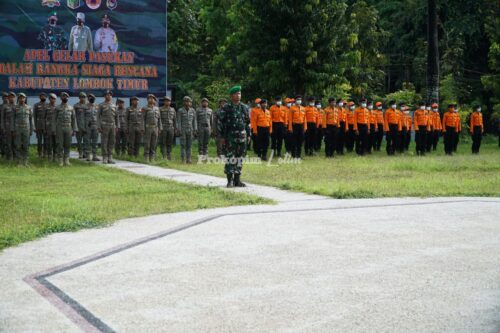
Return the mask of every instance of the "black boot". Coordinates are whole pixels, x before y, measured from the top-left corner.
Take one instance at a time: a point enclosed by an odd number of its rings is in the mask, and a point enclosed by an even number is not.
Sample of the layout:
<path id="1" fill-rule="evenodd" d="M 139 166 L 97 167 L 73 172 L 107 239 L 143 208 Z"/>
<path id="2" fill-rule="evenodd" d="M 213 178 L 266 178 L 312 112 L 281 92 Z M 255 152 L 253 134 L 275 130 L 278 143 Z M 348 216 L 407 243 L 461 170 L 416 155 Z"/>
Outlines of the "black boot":
<path id="1" fill-rule="evenodd" d="M 227 188 L 233 188 L 234 186 L 233 175 L 231 174 L 227 174 L 227 178 L 228 182 L 227 184 Z"/>
<path id="2" fill-rule="evenodd" d="M 242 183 L 240 179 L 240 174 L 235 174 L 234 177 L 234 186 L 237 187 L 246 187 L 246 184 Z"/>

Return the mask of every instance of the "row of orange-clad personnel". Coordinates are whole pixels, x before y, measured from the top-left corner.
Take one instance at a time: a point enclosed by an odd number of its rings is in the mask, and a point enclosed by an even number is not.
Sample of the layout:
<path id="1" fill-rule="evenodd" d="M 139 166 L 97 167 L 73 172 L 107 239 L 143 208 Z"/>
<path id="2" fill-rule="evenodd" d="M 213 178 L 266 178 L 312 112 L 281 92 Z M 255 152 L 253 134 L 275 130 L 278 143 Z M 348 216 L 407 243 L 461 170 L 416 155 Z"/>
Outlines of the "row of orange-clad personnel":
<path id="1" fill-rule="evenodd" d="M 354 132 L 361 147 L 368 146 L 369 135 L 378 132 L 385 133 L 389 145 L 392 136 L 396 136 L 398 132 L 409 132 L 413 130 L 418 135 L 417 142 L 417 153 L 421 153 L 418 140 L 424 141 L 422 132 L 445 132 L 445 153 L 452 154 L 447 143 L 458 140 L 454 137 L 462 130 L 461 120 L 455 105 L 450 104 L 442 119 L 439 113 L 439 104 L 420 103 L 412 118 L 409 107 L 402 103 L 398 107 L 395 101 L 390 101 L 385 111 L 381 102 L 372 103 L 363 98 L 358 106 L 352 101 L 348 102 L 338 99 L 330 98 L 328 107 L 324 108 L 313 97 L 309 97 L 307 105 L 303 106 L 301 95 L 294 99 L 286 97 L 284 105 L 279 96 L 268 110 L 268 101 L 259 98 L 255 100 L 255 107 L 250 110 L 251 127 L 256 140 L 265 141 L 266 137 L 258 140 L 258 136 L 273 135 L 273 130 L 284 130 L 299 136 L 294 145 L 301 144 L 300 136 L 304 133 L 306 141 L 306 154 L 308 154 L 308 134 L 324 131 L 325 141 L 328 147 L 328 135 L 338 136 L 338 132 Z M 476 107 L 472 115 L 470 127 L 471 134 L 481 134 L 485 131 L 480 107 Z M 357 153 L 364 154 L 363 149 L 357 149 Z M 335 128 L 337 132 L 332 134 L 329 130 Z M 422 141 L 420 145 L 426 145 Z"/>

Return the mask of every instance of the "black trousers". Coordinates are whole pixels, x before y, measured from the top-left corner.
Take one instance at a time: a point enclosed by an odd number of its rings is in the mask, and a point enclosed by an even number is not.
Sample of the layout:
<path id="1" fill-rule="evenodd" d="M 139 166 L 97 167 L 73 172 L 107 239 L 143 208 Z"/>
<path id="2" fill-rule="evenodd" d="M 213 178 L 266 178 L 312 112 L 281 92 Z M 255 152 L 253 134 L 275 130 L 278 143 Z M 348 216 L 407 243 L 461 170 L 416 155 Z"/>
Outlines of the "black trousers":
<path id="1" fill-rule="evenodd" d="M 424 155 L 426 150 L 427 139 L 427 135 L 426 126 L 418 126 L 418 131 L 415 132 L 416 149 L 417 155 Z"/>
<path id="2" fill-rule="evenodd" d="M 348 129 L 346 133 L 345 147 L 348 152 L 352 152 L 354 148 L 354 144 L 356 136 L 355 133 L 354 129 L 354 125 L 348 125 Z"/>
<path id="3" fill-rule="evenodd" d="M 373 148 L 377 151 L 380 151 L 383 138 L 384 134 L 384 125 L 382 124 L 377 124 L 377 127 L 378 131 L 375 135 L 375 140 Z"/>
<path id="4" fill-rule="evenodd" d="M 305 137 L 305 151 L 306 155 L 312 155 L 314 149 L 314 145 L 316 134 L 316 124 L 308 121 L 307 125 L 307 129 Z"/>
<path id="5" fill-rule="evenodd" d="M 369 138 L 368 129 L 368 125 L 366 124 L 358 124 L 358 133 L 356 140 L 356 153 L 359 155 L 364 155 L 368 150 Z"/>
<path id="6" fill-rule="evenodd" d="M 456 152 L 457 150 L 460 137 L 460 133 L 457 133 L 454 138 L 453 145 L 453 152 Z"/>
<path id="7" fill-rule="evenodd" d="M 337 154 L 342 154 L 344 153 L 345 137 L 346 136 L 345 129 L 345 122 L 340 122 L 339 127 L 337 133 L 336 144 L 336 148 Z"/>
<path id="8" fill-rule="evenodd" d="M 334 125 L 327 125 L 327 127 L 325 133 L 325 156 L 328 157 L 332 157 L 334 156 L 334 152 L 337 146 L 337 135 L 339 131 L 338 127 Z"/>
<path id="9" fill-rule="evenodd" d="M 293 132 L 292 133 L 292 157 L 295 158 L 300 158 L 301 156 L 302 145 L 304 140 L 304 125 L 302 124 L 293 124 L 292 127 Z"/>
<path id="10" fill-rule="evenodd" d="M 281 155 L 282 147 L 284 138 L 285 138 L 286 133 L 284 124 L 280 122 L 273 122 L 272 125 L 272 129 L 273 129 L 271 137 L 272 137 L 272 148 L 275 152 L 276 154 Z"/>
<path id="11" fill-rule="evenodd" d="M 292 148 L 292 132 L 285 129 L 284 140 L 285 149 L 287 152 L 291 154 Z"/>
<path id="12" fill-rule="evenodd" d="M 254 134 L 253 131 L 251 136 L 252 142 L 252 146 L 254 153 L 258 156 L 260 156 L 259 147 L 258 143 L 257 134 Z"/>
<path id="13" fill-rule="evenodd" d="M 389 126 L 389 130 L 386 135 L 386 150 L 388 155 L 394 155 L 398 146 L 399 133 L 397 124 L 390 124 Z"/>
<path id="14" fill-rule="evenodd" d="M 444 135 L 444 139 L 445 153 L 450 156 L 453 152 L 457 134 L 456 131 L 455 127 L 446 126 L 446 131 Z"/>
<path id="15" fill-rule="evenodd" d="M 480 148 L 482 139 L 482 130 L 480 126 L 474 126 L 472 136 L 473 143 L 472 144 L 472 153 L 479 153 Z"/>
<path id="16" fill-rule="evenodd" d="M 367 153 L 371 154 L 373 148 L 374 151 L 375 149 L 375 147 L 377 136 L 376 128 L 378 131 L 378 129 L 375 124 L 370 124 L 370 134 L 367 136 L 369 137 L 368 142 Z"/>
<path id="17" fill-rule="evenodd" d="M 402 132 L 400 132 L 400 136 L 398 149 L 400 153 L 403 153 L 405 150 L 406 146 L 407 130 L 406 128 L 402 128 Z"/>
<path id="18" fill-rule="evenodd" d="M 269 145 L 270 133 L 270 128 L 268 127 L 258 127 L 257 130 L 257 141 L 259 149 L 259 157 L 263 160 L 267 160 L 267 154 Z"/>
<path id="19" fill-rule="evenodd" d="M 317 152 L 321 150 L 322 142 L 324 137 L 324 133 L 325 131 L 322 127 L 318 127 L 316 130 L 316 135 L 314 141 L 314 151 L 316 151 Z"/>

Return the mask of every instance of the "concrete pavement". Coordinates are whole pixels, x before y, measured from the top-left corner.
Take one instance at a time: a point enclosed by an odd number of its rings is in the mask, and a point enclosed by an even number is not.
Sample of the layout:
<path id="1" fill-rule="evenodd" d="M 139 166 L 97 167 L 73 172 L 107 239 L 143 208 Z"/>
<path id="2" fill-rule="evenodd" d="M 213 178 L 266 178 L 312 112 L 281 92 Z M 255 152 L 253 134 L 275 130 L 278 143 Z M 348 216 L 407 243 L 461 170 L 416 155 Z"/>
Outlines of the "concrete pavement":
<path id="1" fill-rule="evenodd" d="M 257 186 L 242 190 L 277 200 L 277 205 L 223 208 L 122 220 L 106 228 L 56 234 L 0 252 L 0 331 L 11 332 L 114 332 L 184 332 L 203 331 L 228 332 L 499 332 L 500 326 L 500 198 L 465 198 L 337 200 Z M 112 166 L 133 172 L 193 183 L 219 186 L 225 184 L 223 179 L 122 162 Z"/>

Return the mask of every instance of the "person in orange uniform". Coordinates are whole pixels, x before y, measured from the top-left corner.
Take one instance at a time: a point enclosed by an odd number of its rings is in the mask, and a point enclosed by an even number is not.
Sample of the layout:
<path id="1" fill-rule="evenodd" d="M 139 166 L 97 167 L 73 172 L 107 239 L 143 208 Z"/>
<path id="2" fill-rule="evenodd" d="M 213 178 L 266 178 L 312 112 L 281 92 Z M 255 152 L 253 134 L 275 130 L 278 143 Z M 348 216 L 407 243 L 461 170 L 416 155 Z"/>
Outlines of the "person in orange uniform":
<path id="1" fill-rule="evenodd" d="M 316 125 L 317 127 L 316 134 L 314 142 L 314 151 L 318 153 L 321 149 L 322 143 L 325 133 L 325 128 L 323 125 L 323 120 L 325 113 L 324 109 L 322 107 L 321 101 L 317 100 L 315 105 L 317 112 L 317 121 Z"/>
<path id="2" fill-rule="evenodd" d="M 444 139 L 445 151 L 446 155 L 452 155 L 453 153 L 456 137 L 458 136 L 460 125 L 460 118 L 458 114 L 455 110 L 455 105 L 451 103 L 448 107 L 448 111 L 443 115 L 442 126 L 442 130 L 444 134 Z"/>
<path id="3" fill-rule="evenodd" d="M 261 100 L 260 98 L 256 98 L 254 102 L 254 106 L 250 111 L 250 119 L 251 125 L 254 121 L 255 122 L 254 118 L 258 112 L 261 106 L 260 107 Z M 251 135 L 252 146 L 254 153 L 258 156 L 260 156 L 258 144 L 257 136 L 256 132 L 254 135 L 253 129 Z"/>
<path id="4" fill-rule="evenodd" d="M 472 154 L 478 154 L 480 149 L 482 138 L 484 132 L 484 128 L 482 112 L 481 106 L 476 105 L 472 114 L 470 118 L 470 132 L 473 141 L 472 146 Z"/>
<path id="5" fill-rule="evenodd" d="M 403 125 L 402 137 L 403 143 L 403 151 L 408 151 L 411 140 L 412 120 L 412 118 L 410 114 L 410 109 L 409 107 L 405 105 L 402 109 Z"/>
<path id="6" fill-rule="evenodd" d="M 460 134 L 462 130 L 462 125 L 459 113 L 458 112 L 458 107 L 459 106 L 455 105 L 455 112 L 458 116 L 459 117 L 458 126 L 458 132 L 454 139 L 453 146 L 453 152 L 456 152 L 457 150 L 460 137 Z"/>
<path id="7" fill-rule="evenodd" d="M 374 143 L 373 148 L 376 151 L 380 151 L 381 145 L 383 139 L 384 131 L 384 114 L 382 108 L 382 103 L 380 102 L 376 102 L 375 107 L 376 105 L 376 110 L 374 110 L 374 111 L 376 118 L 376 126 L 377 130 Z"/>
<path id="8" fill-rule="evenodd" d="M 427 110 L 424 102 L 421 102 L 419 107 L 414 113 L 414 127 L 415 131 L 416 153 L 420 156 L 424 156 L 426 151 L 427 138 L 427 134 L 430 133 L 431 123 L 429 114 Z"/>
<path id="9" fill-rule="evenodd" d="M 295 104 L 291 106 L 289 115 L 288 120 L 288 129 L 292 134 L 292 158 L 301 158 L 301 154 L 304 137 L 304 132 L 307 131 L 307 125 L 305 108 L 302 105 L 302 96 L 298 95 L 295 99 Z"/>
<path id="10" fill-rule="evenodd" d="M 338 155 L 343 155 L 344 153 L 345 139 L 345 135 L 347 111 L 345 107 L 347 103 L 344 101 L 338 98 L 337 103 L 337 107 L 339 122 L 339 128 L 337 132 L 336 145 L 336 150 Z"/>
<path id="11" fill-rule="evenodd" d="M 329 106 L 324 110 L 324 114 L 322 120 L 325 131 L 325 156 L 328 158 L 334 158 L 334 152 L 337 146 L 336 144 L 337 134 L 339 131 L 339 111 L 336 105 L 335 98 L 329 98 Z M 342 131 L 344 130 L 342 127 Z"/>
<path id="12" fill-rule="evenodd" d="M 347 152 L 352 152 L 354 148 L 354 144 L 356 137 L 356 135 L 354 127 L 354 113 L 356 106 L 354 102 L 350 101 L 348 104 L 348 108 L 346 111 L 346 137 L 345 144 Z"/>
<path id="13" fill-rule="evenodd" d="M 286 134 L 286 127 L 288 115 L 289 111 L 286 106 L 283 106 L 281 96 L 277 96 L 275 99 L 275 103 L 269 110 L 271 114 L 272 124 L 272 146 L 273 153 L 280 157 L 282 156 L 281 154 L 283 142 Z"/>
<path id="14" fill-rule="evenodd" d="M 368 148 L 369 139 L 370 131 L 370 127 L 371 116 L 369 111 L 367 108 L 367 99 L 362 99 L 360 107 L 356 108 L 354 112 L 354 128 L 356 135 L 356 153 L 361 156 L 367 152 Z"/>
<path id="15" fill-rule="evenodd" d="M 367 105 L 370 115 L 370 123 L 369 127 L 370 131 L 368 143 L 367 153 L 371 155 L 371 153 L 376 141 L 376 137 L 378 130 L 377 125 L 376 114 L 374 110 L 373 102 L 369 101 Z"/>
<path id="16" fill-rule="evenodd" d="M 290 110 L 295 101 L 295 99 L 291 98 L 286 98 L 285 101 L 285 105 L 284 107 L 286 111 L 287 116 L 286 117 L 286 122 L 284 125 L 285 129 L 284 130 L 284 143 L 286 152 L 291 155 L 292 147 L 292 135 L 291 131 L 288 130 L 288 121 L 290 113 Z"/>
<path id="17" fill-rule="evenodd" d="M 308 98 L 308 104 L 305 108 L 307 127 L 305 138 L 305 152 L 306 156 L 312 156 L 314 148 L 314 142 L 316 134 L 316 128 L 318 114 L 317 110 L 315 106 L 315 98 L 312 96 Z"/>
<path id="18" fill-rule="evenodd" d="M 386 133 L 386 150 L 388 155 L 394 155 L 398 146 L 398 142 L 399 134 L 402 128 L 402 121 L 400 116 L 398 112 L 397 106 L 395 101 L 390 101 L 389 104 L 390 107 L 385 111 L 384 118 L 384 130 Z"/>
<path id="19" fill-rule="evenodd" d="M 257 140 L 259 155 L 258 155 L 263 161 L 267 161 L 267 155 L 269 144 L 270 136 L 273 131 L 271 115 L 270 111 L 267 108 L 267 100 L 261 98 L 260 104 L 260 108 L 256 108 L 254 113 L 252 110 L 253 116 L 251 120 L 251 125 L 252 133 L 257 136 Z"/>
<path id="20" fill-rule="evenodd" d="M 439 111 L 439 106 L 437 103 L 433 103 L 430 107 L 431 111 L 430 115 L 431 125 L 431 132 L 432 138 L 430 143 L 427 147 L 426 151 L 429 152 L 431 151 L 431 146 L 433 151 L 435 151 L 439 142 L 439 139 L 442 133 L 442 124 L 441 117 Z"/>

